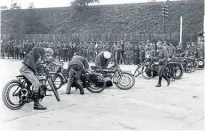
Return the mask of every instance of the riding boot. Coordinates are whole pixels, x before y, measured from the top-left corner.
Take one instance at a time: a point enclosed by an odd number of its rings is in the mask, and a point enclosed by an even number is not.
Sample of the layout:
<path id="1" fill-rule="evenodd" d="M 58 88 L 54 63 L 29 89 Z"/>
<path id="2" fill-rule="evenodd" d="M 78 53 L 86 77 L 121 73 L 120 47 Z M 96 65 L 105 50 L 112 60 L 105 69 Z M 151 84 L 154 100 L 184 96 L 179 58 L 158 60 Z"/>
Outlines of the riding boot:
<path id="1" fill-rule="evenodd" d="M 48 108 L 46 107 L 45 107 L 39 103 L 39 99 L 35 99 L 34 102 L 34 106 L 32 107 L 36 110 L 46 110 Z"/>
<path id="2" fill-rule="evenodd" d="M 32 107 L 36 110 L 46 110 L 48 108 L 43 106 L 39 103 L 38 95 L 38 92 L 33 92 L 34 106 Z"/>
<path id="3" fill-rule="evenodd" d="M 167 86 L 171 85 L 170 84 L 170 79 L 164 75 L 161 76 L 167 81 Z"/>
<path id="4" fill-rule="evenodd" d="M 71 84 L 72 84 L 70 80 L 70 78 L 67 83 L 66 94 L 70 94 L 71 88 Z"/>
<path id="5" fill-rule="evenodd" d="M 162 76 L 159 76 L 158 84 L 154 87 L 161 87 L 161 84 Z"/>

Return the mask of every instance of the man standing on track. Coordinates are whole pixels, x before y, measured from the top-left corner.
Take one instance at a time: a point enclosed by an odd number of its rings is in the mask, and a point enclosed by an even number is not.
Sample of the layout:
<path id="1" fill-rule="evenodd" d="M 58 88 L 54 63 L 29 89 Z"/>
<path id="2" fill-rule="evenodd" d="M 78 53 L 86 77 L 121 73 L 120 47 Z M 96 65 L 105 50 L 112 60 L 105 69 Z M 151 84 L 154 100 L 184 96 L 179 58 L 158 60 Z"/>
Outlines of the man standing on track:
<path id="1" fill-rule="evenodd" d="M 160 42 L 158 42 L 157 45 L 159 49 L 159 56 L 158 54 L 159 62 L 159 76 L 158 85 L 157 83 L 156 87 L 161 87 L 161 82 L 163 77 L 167 82 L 168 83 L 167 85 L 168 87 L 170 83 L 170 79 L 166 76 L 164 72 L 167 64 L 167 59 L 168 61 L 169 56 L 168 52 L 165 46 L 166 45 L 164 45 Z"/>

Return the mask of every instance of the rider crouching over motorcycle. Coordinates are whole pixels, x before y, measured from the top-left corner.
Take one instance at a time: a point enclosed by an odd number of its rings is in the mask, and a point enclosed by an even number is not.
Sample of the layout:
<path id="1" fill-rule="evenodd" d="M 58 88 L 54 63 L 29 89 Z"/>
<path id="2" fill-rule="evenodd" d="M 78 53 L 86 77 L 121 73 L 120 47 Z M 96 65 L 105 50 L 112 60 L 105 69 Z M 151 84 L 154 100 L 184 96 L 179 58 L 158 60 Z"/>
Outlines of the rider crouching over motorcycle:
<path id="1" fill-rule="evenodd" d="M 107 51 L 103 51 L 101 52 L 96 56 L 95 60 L 95 64 L 98 69 L 103 73 L 103 69 L 106 69 L 108 66 L 110 61 L 111 55 L 111 53 Z M 106 83 L 106 87 L 111 87 L 113 85 L 111 80 L 107 78 Z"/>
<path id="2" fill-rule="evenodd" d="M 102 70 L 107 68 L 108 67 L 111 56 L 111 53 L 107 51 L 103 51 L 101 52 L 96 56 L 95 60 L 95 64 L 102 72 Z"/>
<path id="3" fill-rule="evenodd" d="M 78 55 L 74 55 L 69 64 L 68 65 L 68 82 L 67 87 L 66 94 L 70 94 L 72 84 L 75 83 L 75 87 L 76 85 L 78 89 L 79 87 L 80 93 L 82 96 L 84 93 L 83 85 L 82 84 L 81 80 L 81 76 L 83 72 L 83 71 L 87 72 L 89 71 L 89 67 L 88 60 L 84 57 Z"/>
<path id="4" fill-rule="evenodd" d="M 159 76 L 158 85 L 157 83 L 156 87 L 161 87 L 161 81 L 163 77 L 167 82 L 168 83 L 167 85 L 168 87 L 170 83 L 170 79 L 164 74 L 164 70 L 167 64 L 167 59 L 168 61 L 169 56 L 168 52 L 164 45 L 162 45 L 162 42 L 158 42 L 157 45 L 157 46 L 159 49 L 159 56 L 158 54 L 159 62 Z"/>
<path id="5" fill-rule="evenodd" d="M 23 63 L 23 64 L 20 69 L 20 73 L 26 77 L 33 85 L 34 86 L 33 91 L 34 104 L 33 108 L 37 110 L 46 110 L 47 108 L 43 106 L 39 103 L 39 96 L 38 98 L 39 92 L 39 88 L 41 85 L 36 75 L 37 75 L 37 65 L 44 59 L 46 52 L 47 51 L 43 48 L 39 47 L 34 47 L 25 57 L 22 63 Z"/>

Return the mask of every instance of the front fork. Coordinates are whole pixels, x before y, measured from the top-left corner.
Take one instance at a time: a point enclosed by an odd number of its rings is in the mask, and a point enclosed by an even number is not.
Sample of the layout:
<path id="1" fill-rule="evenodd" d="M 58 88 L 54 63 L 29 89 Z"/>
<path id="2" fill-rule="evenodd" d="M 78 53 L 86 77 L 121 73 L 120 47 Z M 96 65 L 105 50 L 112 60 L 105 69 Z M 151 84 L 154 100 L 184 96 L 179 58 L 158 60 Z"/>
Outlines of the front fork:
<path id="1" fill-rule="evenodd" d="M 116 71 L 113 76 L 113 83 L 118 83 L 120 78 L 122 77 L 122 75 L 121 71 Z"/>

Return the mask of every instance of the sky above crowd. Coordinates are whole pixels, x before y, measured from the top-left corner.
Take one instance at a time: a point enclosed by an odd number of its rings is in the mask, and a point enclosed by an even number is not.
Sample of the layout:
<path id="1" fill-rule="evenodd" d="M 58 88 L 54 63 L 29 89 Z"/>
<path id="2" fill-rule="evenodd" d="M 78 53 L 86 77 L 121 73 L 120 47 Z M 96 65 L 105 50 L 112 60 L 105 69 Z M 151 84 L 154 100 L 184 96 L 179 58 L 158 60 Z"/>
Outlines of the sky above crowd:
<path id="1" fill-rule="evenodd" d="M 29 3 L 33 2 L 36 9 L 37 8 L 42 8 L 57 7 L 61 7 L 70 6 L 70 2 L 74 0 L 1 0 L 1 6 L 5 6 L 10 7 L 11 3 L 14 2 L 18 2 L 21 6 L 23 8 L 27 8 L 29 4 Z M 100 0 L 100 3 L 95 3 L 98 5 L 115 4 L 133 3 L 138 3 L 149 2 L 152 0 Z M 168 1 L 166 0 L 156 0 L 157 2 L 162 1 Z M 172 1 L 178 1 L 176 0 L 169 0 Z"/>

